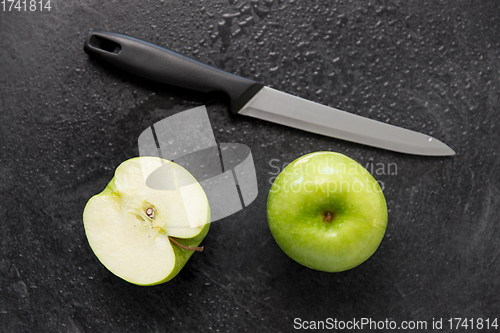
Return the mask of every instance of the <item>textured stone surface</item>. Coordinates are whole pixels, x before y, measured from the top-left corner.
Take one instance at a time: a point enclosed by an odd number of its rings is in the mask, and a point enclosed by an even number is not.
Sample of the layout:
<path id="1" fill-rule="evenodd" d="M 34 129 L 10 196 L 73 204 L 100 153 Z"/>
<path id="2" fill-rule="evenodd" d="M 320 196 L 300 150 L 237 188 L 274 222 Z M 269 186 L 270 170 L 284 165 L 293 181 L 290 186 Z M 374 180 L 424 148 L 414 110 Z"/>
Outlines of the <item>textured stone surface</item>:
<path id="1" fill-rule="evenodd" d="M 499 316 L 500 236 L 499 110 L 500 76 L 500 9 L 498 1 L 414 1 L 321 1 L 299 0 L 152 1 L 140 2 L 53 0 L 51 12 L 0 12 L 0 328 L 2 332 L 96 332 L 293 331 L 293 319 L 313 320 L 362 318 L 430 321 L 434 318 Z M 259 197 L 243 211 L 214 224 L 204 243 L 206 252 L 195 254 L 183 271 L 168 284 L 147 288 L 131 285 L 110 274 L 98 261 L 87 244 L 81 217 L 86 201 L 104 188 L 121 162 L 138 154 L 137 137 L 146 127 L 170 115 L 206 103 L 217 141 L 246 143 L 252 150 L 258 174 Z M 90 29 L 110 30 L 150 41 L 230 72 L 254 79 L 281 90 L 365 116 L 429 134 L 449 144 L 458 154 L 451 158 L 432 158 L 403 155 L 315 135 L 253 119 L 228 115 L 227 105 L 211 96 L 160 85 L 129 75 L 92 60 L 82 51 L 84 38 Z M 383 183 L 389 209 L 389 224 L 385 239 L 374 256 L 358 268 L 336 275 L 309 270 L 288 259 L 273 241 L 266 222 L 266 195 L 276 168 L 310 151 L 335 150 L 360 161 Z"/>

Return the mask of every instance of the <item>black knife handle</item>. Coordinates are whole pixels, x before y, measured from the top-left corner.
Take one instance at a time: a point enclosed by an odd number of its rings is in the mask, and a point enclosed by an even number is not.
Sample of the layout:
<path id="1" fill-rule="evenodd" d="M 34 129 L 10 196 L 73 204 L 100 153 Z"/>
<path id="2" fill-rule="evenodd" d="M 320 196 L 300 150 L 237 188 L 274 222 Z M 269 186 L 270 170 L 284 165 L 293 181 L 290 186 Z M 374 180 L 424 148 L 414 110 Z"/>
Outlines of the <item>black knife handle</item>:
<path id="1" fill-rule="evenodd" d="M 260 83 L 231 74 L 199 62 L 153 44 L 127 36 L 105 31 L 89 31 L 84 44 L 84 51 L 122 69 L 142 77 L 159 82 L 203 92 L 221 91 L 227 94 L 231 101 L 231 111 L 237 112 L 264 86 Z"/>

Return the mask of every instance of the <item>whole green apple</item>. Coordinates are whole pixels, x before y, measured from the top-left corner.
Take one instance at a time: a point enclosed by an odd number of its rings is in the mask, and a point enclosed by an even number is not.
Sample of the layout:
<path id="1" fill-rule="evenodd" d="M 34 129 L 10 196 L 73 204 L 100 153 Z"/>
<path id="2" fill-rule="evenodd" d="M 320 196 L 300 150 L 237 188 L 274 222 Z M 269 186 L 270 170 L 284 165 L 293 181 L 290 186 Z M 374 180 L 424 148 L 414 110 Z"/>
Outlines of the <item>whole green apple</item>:
<path id="1" fill-rule="evenodd" d="M 127 281 L 139 285 L 153 285 L 166 282 L 175 277 L 186 263 L 194 251 L 203 249 L 198 246 L 207 234 L 210 220 L 210 210 L 207 197 L 202 187 L 188 171 L 176 163 L 155 157 L 140 157 L 127 160 L 116 169 L 114 177 L 103 191 L 89 199 L 83 214 L 84 227 L 90 246 L 101 263 L 113 273 Z M 163 184 L 168 190 L 148 186 L 149 181 L 154 185 Z"/>
<path id="2" fill-rule="evenodd" d="M 270 230 L 279 247 L 292 259 L 309 268 L 329 272 L 338 272 L 352 269 L 365 261 L 376 251 L 384 236 L 387 224 L 388 216 L 385 198 L 378 183 L 367 170 L 354 160 L 342 154 L 324 151 L 307 154 L 297 159 L 287 166 L 277 177 L 271 187 L 267 203 L 267 213 Z"/>

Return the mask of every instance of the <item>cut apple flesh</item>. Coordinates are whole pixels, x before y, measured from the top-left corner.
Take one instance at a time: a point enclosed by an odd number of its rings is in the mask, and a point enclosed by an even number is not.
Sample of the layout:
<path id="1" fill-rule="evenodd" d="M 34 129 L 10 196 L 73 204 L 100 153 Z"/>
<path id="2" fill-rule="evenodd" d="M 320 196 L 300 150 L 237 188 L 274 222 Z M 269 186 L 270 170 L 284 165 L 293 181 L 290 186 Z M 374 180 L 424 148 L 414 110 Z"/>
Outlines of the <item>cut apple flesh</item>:
<path id="1" fill-rule="evenodd" d="M 206 234 L 210 220 L 210 212 L 207 198 L 202 188 L 188 171 L 175 163 L 152 157 L 141 157 L 126 161 L 117 168 L 115 176 L 103 192 L 90 199 L 84 211 L 84 225 L 89 244 L 98 258 L 111 272 L 130 282 L 141 285 L 150 285 L 168 281 L 178 273 L 192 253 L 187 247 L 197 247 Z M 167 190 L 152 189 L 146 185 L 149 176 L 161 166 L 165 171 L 161 180 L 176 183 Z M 155 172 L 155 177 L 162 177 L 162 172 Z M 178 184 L 190 184 L 183 186 Z"/>

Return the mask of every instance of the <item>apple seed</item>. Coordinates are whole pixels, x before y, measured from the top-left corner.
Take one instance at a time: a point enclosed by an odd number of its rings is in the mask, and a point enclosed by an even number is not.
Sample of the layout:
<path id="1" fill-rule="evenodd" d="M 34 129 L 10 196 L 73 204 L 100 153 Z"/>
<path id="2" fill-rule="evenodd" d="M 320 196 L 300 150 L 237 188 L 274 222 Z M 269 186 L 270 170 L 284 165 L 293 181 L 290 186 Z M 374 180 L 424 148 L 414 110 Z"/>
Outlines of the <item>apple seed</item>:
<path id="1" fill-rule="evenodd" d="M 149 207 L 148 209 L 147 207 L 146 214 L 149 218 L 154 219 L 154 212 L 153 208 Z"/>

